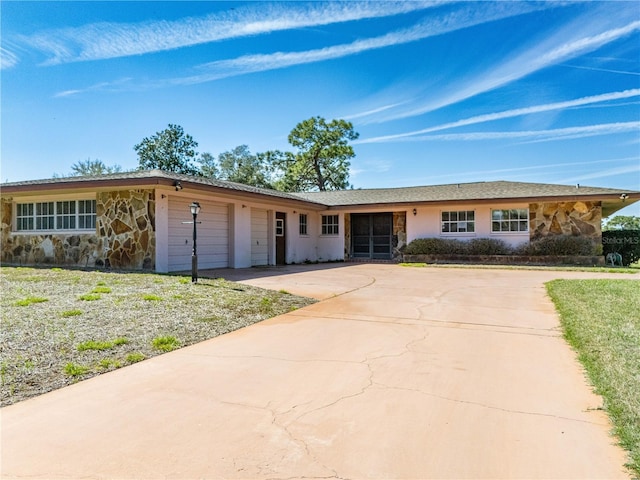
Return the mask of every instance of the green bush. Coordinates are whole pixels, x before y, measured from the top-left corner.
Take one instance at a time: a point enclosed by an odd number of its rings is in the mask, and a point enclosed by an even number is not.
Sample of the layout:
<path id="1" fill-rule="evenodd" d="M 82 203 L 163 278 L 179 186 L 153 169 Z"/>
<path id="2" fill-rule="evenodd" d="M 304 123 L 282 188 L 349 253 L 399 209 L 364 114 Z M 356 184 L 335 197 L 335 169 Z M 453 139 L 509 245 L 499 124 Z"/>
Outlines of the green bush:
<path id="1" fill-rule="evenodd" d="M 420 239 L 416 239 L 409 243 L 405 249 L 405 254 L 412 255 L 418 255 L 422 254 L 426 255 L 449 254 L 467 254 L 467 246 L 465 242 L 455 239 L 429 238 L 422 238 Z"/>
<path id="2" fill-rule="evenodd" d="M 530 256 L 554 256 L 577 255 L 586 256 L 599 254 L 597 243 L 588 237 L 565 235 L 554 235 L 540 238 L 520 246 L 516 250 L 516 254 Z"/>
<path id="3" fill-rule="evenodd" d="M 640 260 L 640 230 L 610 230 L 602 232 L 603 253 L 605 256 L 610 253 L 619 253 L 622 257 L 622 262 L 625 267 Z"/>
<path id="4" fill-rule="evenodd" d="M 507 255 L 511 254 L 513 250 L 512 247 L 502 240 L 490 238 L 474 238 L 468 242 L 468 253 L 471 255 Z"/>

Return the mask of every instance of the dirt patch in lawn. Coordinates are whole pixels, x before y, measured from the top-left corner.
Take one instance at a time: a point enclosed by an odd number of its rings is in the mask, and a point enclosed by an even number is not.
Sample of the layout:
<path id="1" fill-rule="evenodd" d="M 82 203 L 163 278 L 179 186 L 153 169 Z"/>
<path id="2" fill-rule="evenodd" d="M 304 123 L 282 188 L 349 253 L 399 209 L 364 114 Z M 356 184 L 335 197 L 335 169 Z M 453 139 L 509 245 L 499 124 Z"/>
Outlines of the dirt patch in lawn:
<path id="1" fill-rule="evenodd" d="M 46 269 L 3 267 L 0 272 L 1 299 L 0 348 L 1 404 L 5 406 L 166 352 L 202 341 L 310 304 L 315 300 L 295 296 L 282 291 L 276 292 L 217 279 L 202 279 L 196 284 L 192 284 L 189 277 L 149 274 L 69 270 L 57 268 Z"/>

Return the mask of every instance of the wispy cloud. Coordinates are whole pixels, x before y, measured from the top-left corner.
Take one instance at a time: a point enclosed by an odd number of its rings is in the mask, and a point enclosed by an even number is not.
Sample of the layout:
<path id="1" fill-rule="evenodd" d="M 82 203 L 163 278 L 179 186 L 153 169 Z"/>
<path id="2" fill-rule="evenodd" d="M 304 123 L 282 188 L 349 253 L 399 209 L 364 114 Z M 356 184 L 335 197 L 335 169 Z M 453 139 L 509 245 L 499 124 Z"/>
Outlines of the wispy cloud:
<path id="1" fill-rule="evenodd" d="M 637 132 L 640 128 L 640 121 L 635 121 L 631 122 L 624 122 L 554 129 L 544 130 L 523 131 L 475 132 L 452 134 L 426 135 L 408 137 L 397 140 L 399 141 L 478 141 L 493 140 L 516 139 L 528 139 L 533 142 L 563 140 L 621 133 L 632 132 Z"/>
<path id="2" fill-rule="evenodd" d="M 611 19 L 595 20 L 588 18 L 581 18 L 565 27 L 545 41 L 537 44 L 526 51 L 504 61 L 497 65 L 492 65 L 483 72 L 450 84 L 443 92 L 431 92 L 428 98 L 433 99 L 415 106 L 416 102 L 411 102 L 413 107 L 405 110 L 387 111 L 371 119 L 368 123 L 378 123 L 421 115 L 465 100 L 508 84 L 547 67 L 558 64 L 596 50 L 603 46 L 640 30 L 640 21 L 632 21 L 611 28 Z"/>
<path id="3" fill-rule="evenodd" d="M 563 64 L 560 66 L 571 68 L 587 70 L 593 71 L 597 71 L 611 73 L 627 75 L 640 76 L 640 72 L 636 72 L 620 70 L 608 69 L 596 67 L 573 65 Z"/>
<path id="4" fill-rule="evenodd" d="M 96 23 L 79 27 L 46 31 L 16 38 L 21 43 L 45 54 L 44 66 L 73 62 L 97 60 L 145 54 L 229 39 L 269 33 L 278 31 L 390 16 L 433 7 L 447 2 L 442 0 L 438 1 L 361 2 L 285 3 L 266 4 L 262 2 L 203 17 L 190 17 L 174 21 L 157 21 L 138 23 Z"/>
<path id="5" fill-rule="evenodd" d="M 8 69 L 13 67 L 19 62 L 17 55 L 11 51 L 3 47 L 0 47 L 0 69 Z"/>
<path id="6" fill-rule="evenodd" d="M 228 77 L 277 69 L 340 58 L 361 53 L 366 51 L 400 45 L 447 33 L 477 25 L 526 13 L 548 7 L 542 4 L 532 4 L 517 2 L 506 2 L 485 5 L 480 9 L 473 5 L 464 7 L 441 17 L 426 20 L 409 28 L 400 30 L 376 37 L 358 40 L 352 43 L 333 46 L 319 49 L 296 52 L 278 52 L 270 54 L 248 55 L 233 59 L 212 62 L 199 66 L 206 73 L 172 80 L 173 84 L 190 84 L 206 82 Z M 375 112 L 382 111 L 392 107 L 378 107 Z"/>
<path id="7" fill-rule="evenodd" d="M 632 173 L 640 174 L 640 163 L 636 161 L 635 165 L 628 166 L 624 166 L 598 171 L 587 174 L 566 178 L 560 181 L 562 183 L 574 183 L 579 181 L 603 178 L 620 175 L 624 175 Z"/>
<path id="8" fill-rule="evenodd" d="M 430 175 L 427 181 L 431 183 L 436 182 L 459 181 L 476 181 L 502 179 L 528 179 L 532 181 L 539 181 L 559 183 L 573 183 L 584 179 L 572 177 L 561 178 L 565 171 L 575 172 L 578 166 L 581 170 L 596 168 L 597 165 L 617 164 L 616 169 L 623 169 L 632 172 L 639 168 L 637 157 L 623 157 L 619 158 L 574 162 L 546 163 L 523 167 L 497 168 L 489 168 L 485 169 L 457 171 L 453 173 L 434 175 Z M 401 184 L 415 185 L 415 177 L 397 179 Z M 611 167 L 600 171 L 612 171 Z"/>
<path id="9" fill-rule="evenodd" d="M 476 116 L 427 128 L 423 129 L 399 134 L 382 136 L 359 140 L 353 143 L 380 143 L 393 141 L 404 138 L 442 130 L 516 117 L 520 116 L 583 106 L 587 105 L 640 96 L 640 89 L 630 89 L 619 92 L 613 92 L 599 95 L 583 97 L 578 99 L 533 106 Z"/>

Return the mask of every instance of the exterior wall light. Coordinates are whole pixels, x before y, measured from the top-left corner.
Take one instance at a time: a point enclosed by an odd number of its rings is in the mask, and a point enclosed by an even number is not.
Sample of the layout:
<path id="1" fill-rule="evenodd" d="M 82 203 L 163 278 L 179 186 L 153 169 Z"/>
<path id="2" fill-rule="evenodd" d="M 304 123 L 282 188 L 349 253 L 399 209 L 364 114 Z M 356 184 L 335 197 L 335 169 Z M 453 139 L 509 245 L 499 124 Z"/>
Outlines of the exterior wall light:
<path id="1" fill-rule="evenodd" d="M 194 201 L 189 207 L 193 218 L 193 222 L 182 222 L 185 223 L 193 223 L 193 239 L 192 262 L 192 283 L 196 283 L 198 279 L 197 251 L 197 230 L 196 225 L 202 222 L 197 222 L 197 216 L 199 213 L 201 208 L 199 203 Z"/>
<path id="2" fill-rule="evenodd" d="M 417 214 L 417 210 L 415 207 L 413 210 L 413 215 L 416 216 Z"/>

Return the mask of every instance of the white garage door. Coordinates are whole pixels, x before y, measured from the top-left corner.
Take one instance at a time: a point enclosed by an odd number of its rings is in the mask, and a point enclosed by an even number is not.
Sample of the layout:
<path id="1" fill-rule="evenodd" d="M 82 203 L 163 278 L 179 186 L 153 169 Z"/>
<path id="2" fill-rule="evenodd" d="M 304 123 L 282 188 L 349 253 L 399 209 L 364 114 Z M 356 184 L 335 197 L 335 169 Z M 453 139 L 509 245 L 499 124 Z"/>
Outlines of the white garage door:
<path id="1" fill-rule="evenodd" d="M 251 262 L 252 266 L 264 265 L 268 265 L 268 214 L 267 210 L 252 208 L 251 213 Z"/>
<path id="2" fill-rule="evenodd" d="M 215 268 L 226 268 L 229 264 L 229 210 L 227 204 L 200 201 L 201 209 L 197 218 L 198 222 L 197 227 L 197 245 L 198 269 Z M 169 271 L 191 271 L 191 259 L 193 244 L 193 224 L 182 224 L 184 222 L 193 220 L 189 206 L 192 202 L 187 199 L 169 197 Z"/>

